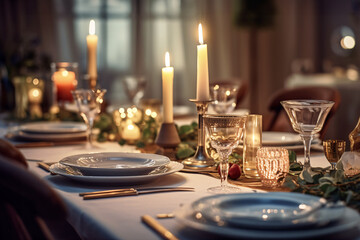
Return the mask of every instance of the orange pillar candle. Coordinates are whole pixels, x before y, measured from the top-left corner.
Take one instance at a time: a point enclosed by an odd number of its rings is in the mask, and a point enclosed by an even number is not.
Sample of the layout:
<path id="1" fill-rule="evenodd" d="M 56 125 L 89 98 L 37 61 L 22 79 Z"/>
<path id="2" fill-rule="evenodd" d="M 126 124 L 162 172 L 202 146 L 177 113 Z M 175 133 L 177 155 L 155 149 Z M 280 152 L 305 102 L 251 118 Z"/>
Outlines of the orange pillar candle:
<path id="1" fill-rule="evenodd" d="M 71 91 L 75 89 L 76 83 L 76 79 L 75 72 L 71 71 L 68 71 L 64 69 L 59 69 L 58 71 L 54 72 L 53 76 L 53 80 L 55 84 L 57 91 L 57 100 L 64 101 L 72 101 L 72 96 Z"/>

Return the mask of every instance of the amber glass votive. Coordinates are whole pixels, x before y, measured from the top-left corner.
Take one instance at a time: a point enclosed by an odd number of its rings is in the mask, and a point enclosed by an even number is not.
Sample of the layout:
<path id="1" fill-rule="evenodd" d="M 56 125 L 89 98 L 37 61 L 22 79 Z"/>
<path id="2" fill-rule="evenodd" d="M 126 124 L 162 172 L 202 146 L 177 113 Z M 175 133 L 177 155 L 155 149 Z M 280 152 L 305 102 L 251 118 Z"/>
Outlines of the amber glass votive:
<path id="1" fill-rule="evenodd" d="M 71 102 L 73 101 L 73 97 L 71 91 L 75 90 L 77 86 L 78 82 L 78 64 L 76 63 L 64 62 L 58 62 L 56 63 L 52 63 L 51 66 L 52 72 L 53 90 L 56 97 L 57 102 Z"/>
<path id="2" fill-rule="evenodd" d="M 278 187 L 282 185 L 283 181 L 282 182 L 283 177 L 289 170 L 289 157 L 288 150 L 284 148 L 270 147 L 260 147 L 257 152 L 257 169 L 263 186 L 268 187 Z"/>

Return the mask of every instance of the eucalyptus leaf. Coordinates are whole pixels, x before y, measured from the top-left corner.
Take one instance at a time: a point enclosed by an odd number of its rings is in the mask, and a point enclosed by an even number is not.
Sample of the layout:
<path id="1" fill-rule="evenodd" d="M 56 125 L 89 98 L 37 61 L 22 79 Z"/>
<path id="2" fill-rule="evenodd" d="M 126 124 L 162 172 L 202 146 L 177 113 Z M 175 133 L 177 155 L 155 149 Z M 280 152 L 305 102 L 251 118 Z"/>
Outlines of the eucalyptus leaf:
<path id="1" fill-rule="evenodd" d="M 319 179 L 319 183 L 326 183 L 335 184 L 335 179 L 332 177 L 321 177 L 323 178 Z"/>
<path id="2" fill-rule="evenodd" d="M 335 182 L 340 183 L 342 183 L 343 182 L 345 178 L 344 171 L 342 170 L 337 170 L 335 173 Z"/>
<path id="3" fill-rule="evenodd" d="M 286 187 L 292 190 L 296 189 L 298 187 L 296 183 L 294 182 L 292 178 L 287 176 L 285 179 L 283 186 L 284 187 Z"/>
<path id="4" fill-rule="evenodd" d="M 324 197 L 328 197 L 330 194 L 331 193 L 337 190 L 337 187 L 332 185 L 329 185 L 326 190 L 324 194 Z"/>
<path id="5" fill-rule="evenodd" d="M 312 175 L 309 170 L 310 169 L 302 169 L 304 170 L 300 173 L 300 177 L 303 181 L 304 180 L 308 183 L 313 183 L 314 181 Z"/>

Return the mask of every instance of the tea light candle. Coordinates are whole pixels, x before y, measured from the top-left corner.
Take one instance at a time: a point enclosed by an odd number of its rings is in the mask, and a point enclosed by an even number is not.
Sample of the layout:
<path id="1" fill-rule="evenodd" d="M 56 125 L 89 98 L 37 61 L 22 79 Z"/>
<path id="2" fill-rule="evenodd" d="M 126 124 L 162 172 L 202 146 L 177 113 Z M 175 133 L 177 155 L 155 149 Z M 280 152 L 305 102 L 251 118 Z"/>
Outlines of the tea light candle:
<path id="1" fill-rule="evenodd" d="M 53 76 L 53 80 L 55 84 L 57 91 L 57 100 L 72 101 L 72 96 L 71 91 L 75 89 L 76 83 L 76 79 L 75 72 L 71 71 L 67 71 L 66 69 L 59 69 L 59 71 L 54 72 Z"/>
<path id="2" fill-rule="evenodd" d="M 169 52 L 166 52 L 165 57 L 165 66 L 167 67 L 162 68 L 162 87 L 163 99 L 164 119 L 164 123 L 172 123 L 173 121 L 173 84 L 174 68 L 170 66 L 170 59 Z"/>
<path id="3" fill-rule="evenodd" d="M 91 20 L 89 24 L 89 34 L 86 39 L 87 43 L 88 57 L 88 74 L 91 80 L 92 79 L 96 79 L 97 77 L 97 62 L 96 58 L 97 54 L 97 46 L 98 38 L 96 34 L 95 36 L 95 21 L 93 20 Z"/>
<path id="4" fill-rule="evenodd" d="M 133 142 L 139 139 L 141 135 L 139 127 L 130 120 L 128 119 L 126 122 L 125 126 L 122 133 L 122 138 L 128 141 Z"/>
<path id="5" fill-rule="evenodd" d="M 30 89 L 28 95 L 28 99 L 30 103 L 33 103 L 37 104 L 41 103 L 42 99 L 42 95 L 43 95 L 41 90 L 40 89 L 35 87 L 35 88 Z"/>
<path id="6" fill-rule="evenodd" d="M 198 28 L 199 36 L 199 41 L 200 45 L 197 46 L 197 94 L 196 96 L 198 101 L 205 101 L 210 99 L 209 90 L 209 82 L 208 65 L 208 61 L 207 44 L 204 44 L 203 37 L 202 26 L 200 23 Z"/>

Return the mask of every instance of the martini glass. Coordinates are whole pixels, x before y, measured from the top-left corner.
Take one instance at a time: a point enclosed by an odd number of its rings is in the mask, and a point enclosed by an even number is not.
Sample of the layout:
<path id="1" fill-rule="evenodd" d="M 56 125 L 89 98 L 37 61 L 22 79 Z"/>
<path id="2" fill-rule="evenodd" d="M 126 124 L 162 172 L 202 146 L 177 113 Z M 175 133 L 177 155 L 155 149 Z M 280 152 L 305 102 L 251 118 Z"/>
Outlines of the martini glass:
<path id="1" fill-rule="evenodd" d="M 281 103 L 288 115 L 290 119 L 293 129 L 300 134 L 304 144 L 304 168 L 310 172 L 311 172 L 310 155 L 310 151 L 311 143 L 315 134 L 319 132 L 322 128 L 326 118 L 331 108 L 334 104 L 334 102 L 325 100 L 289 100 L 285 101 L 281 101 Z"/>
<path id="2" fill-rule="evenodd" d="M 204 124 L 212 147 L 216 149 L 216 150 L 219 155 L 220 164 L 219 165 L 220 169 L 220 173 L 221 185 L 219 186 L 209 188 L 208 191 L 214 193 L 224 193 L 241 192 L 241 189 L 237 187 L 227 185 L 228 170 L 229 170 L 228 162 L 228 158 L 234 148 L 237 147 L 242 136 L 243 131 L 246 119 L 246 116 L 220 115 L 204 115 Z"/>
<path id="3" fill-rule="evenodd" d="M 101 111 L 101 105 L 103 102 L 103 97 L 107 90 L 103 89 L 92 90 L 84 89 L 77 89 L 79 90 L 72 91 L 73 98 L 77 105 L 80 114 L 87 126 L 87 147 L 91 148 L 92 146 L 93 148 L 92 139 L 92 130 L 95 118 Z"/>

